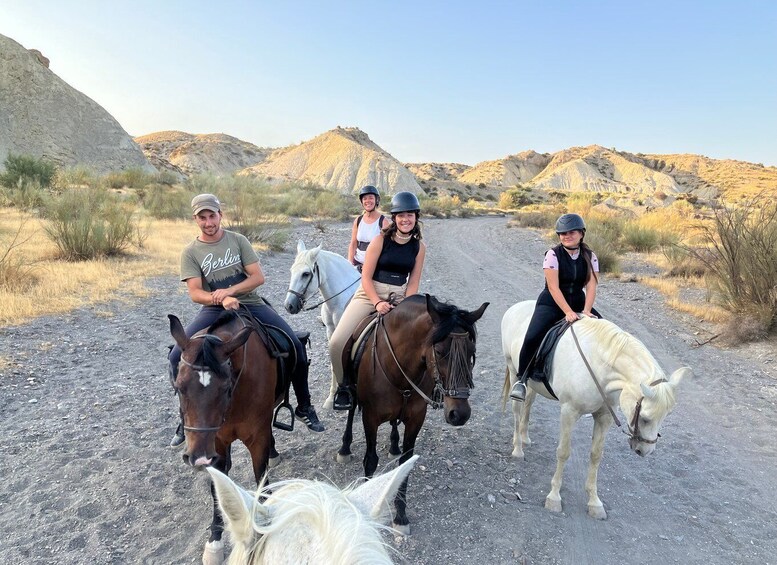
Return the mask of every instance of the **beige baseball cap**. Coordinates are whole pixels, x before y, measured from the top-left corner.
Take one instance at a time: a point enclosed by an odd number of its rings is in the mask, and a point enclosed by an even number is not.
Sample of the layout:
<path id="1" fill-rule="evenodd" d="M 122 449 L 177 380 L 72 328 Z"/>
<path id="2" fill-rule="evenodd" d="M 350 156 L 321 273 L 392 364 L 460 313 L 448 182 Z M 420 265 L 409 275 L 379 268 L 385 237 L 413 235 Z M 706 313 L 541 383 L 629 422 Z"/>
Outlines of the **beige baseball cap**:
<path id="1" fill-rule="evenodd" d="M 220 212 L 220 200 L 213 194 L 204 193 L 196 196 L 191 200 L 191 205 L 194 216 L 198 214 L 203 210 L 209 210 L 215 212 Z"/>

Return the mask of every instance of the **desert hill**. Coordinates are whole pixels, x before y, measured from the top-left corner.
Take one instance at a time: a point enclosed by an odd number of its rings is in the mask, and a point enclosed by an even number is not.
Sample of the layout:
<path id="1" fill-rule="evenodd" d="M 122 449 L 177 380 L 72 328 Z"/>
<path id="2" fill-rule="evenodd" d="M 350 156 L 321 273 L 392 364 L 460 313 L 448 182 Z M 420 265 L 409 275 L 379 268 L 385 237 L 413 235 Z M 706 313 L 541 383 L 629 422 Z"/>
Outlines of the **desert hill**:
<path id="1" fill-rule="evenodd" d="M 141 136 L 135 138 L 135 142 L 139 144 L 146 156 L 157 169 L 173 171 L 183 176 L 202 173 L 210 173 L 218 175 L 230 174 L 262 162 L 272 152 L 271 148 L 260 147 L 225 134 L 193 134 L 177 131 L 162 131 Z"/>
<path id="2" fill-rule="evenodd" d="M 28 50 L 10 38 L 0 35 L 0 167 L 9 153 L 43 157 L 60 166 L 86 165 L 99 173 L 137 167 L 150 171 L 154 170 L 137 145 L 116 120 L 102 106 L 69 85 L 48 68 L 48 59 L 36 50 Z"/>
<path id="3" fill-rule="evenodd" d="M 308 181 L 343 194 L 351 194 L 362 186 L 372 184 L 385 194 L 392 194 L 399 191 L 423 192 L 415 176 L 402 164 L 372 141 L 367 134 L 356 128 L 344 128 L 338 127 L 301 144 L 276 150 L 261 163 L 243 170 L 239 174 L 264 177 L 270 180 Z"/>
<path id="4" fill-rule="evenodd" d="M 461 173 L 457 178 L 461 183 L 475 185 L 485 184 L 490 187 L 508 188 L 518 184 L 524 184 L 532 179 L 545 169 L 551 159 L 550 154 L 540 154 L 530 150 L 514 155 L 508 156 L 502 159 L 482 162 Z"/>

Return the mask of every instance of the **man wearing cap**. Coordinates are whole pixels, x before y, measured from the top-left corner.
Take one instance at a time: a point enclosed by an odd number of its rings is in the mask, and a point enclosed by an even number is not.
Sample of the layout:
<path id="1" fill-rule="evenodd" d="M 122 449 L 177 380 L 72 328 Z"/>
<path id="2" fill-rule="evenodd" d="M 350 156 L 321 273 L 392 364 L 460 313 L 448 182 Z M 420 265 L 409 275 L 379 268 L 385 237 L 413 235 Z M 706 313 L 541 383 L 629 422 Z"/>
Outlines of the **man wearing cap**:
<path id="1" fill-rule="evenodd" d="M 238 309 L 241 304 L 246 306 L 259 321 L 282 328 L 293 340 L 296 351 L 297 362 L 292 377 L 292 383 L 298 403 L 295 413 L 296 418 L 304 422 L 311 431 L 320 432 L 325 431 L 310 401 L 308 386 L 308 363 L 305 349 L 285 320 L 264 302 L 256 290 L 265 280 L 258 256 L 246 237 L 241 234 L 223 229 L 221 225 L 222 215 L 220 202 L 214 194 L 201 194 L 194 197 L 191 204 L 194 219 L 201 231 L 200 235 L 183 250 L 181 257 L 181 280 L 186 283 L 189 295 L 193 302 L 203 305 L 194 319 L 185 329 L 187 338 L 210 326 L 225 309 Z M 171 351 L 169 356 L 172 379 L 177 375 L 181 354 L 180 348 L 176 345 Z M 176 447 L 184 442 L 183 427 L 180 423 L 170 445 Z"/>

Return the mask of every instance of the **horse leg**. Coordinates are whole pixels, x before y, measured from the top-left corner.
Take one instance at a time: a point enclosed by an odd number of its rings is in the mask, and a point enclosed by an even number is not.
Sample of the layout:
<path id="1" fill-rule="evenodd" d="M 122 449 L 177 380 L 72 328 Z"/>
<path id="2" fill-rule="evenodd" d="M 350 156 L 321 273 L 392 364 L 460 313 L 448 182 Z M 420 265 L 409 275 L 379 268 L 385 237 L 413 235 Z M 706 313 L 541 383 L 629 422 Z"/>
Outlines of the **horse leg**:
<path id="1" fill-rule="evenodd" d="M 323 409 L 333 409 L 333 405 L 334 399 L 337 389 L 338 384 L 335 376 L 333 370 L 331 373 L 331 381 L 329 394 L 323 404 Z"/>
<path id="2" fill-rule="evenodd" d="M 400 455 L 401 452 L 399 446 L 398 420 L 391 420 L 390 425 L 391 425 L 390 440 L 389 454 L 395 456 Z"/>
<path id="3" fill-rule="evenodd" d="M 213 504 L 213 516 L 210 528 L 211 534 L 208 541 L 205 546 L 202 558 L 203 565 L 221 565 L 224 559 L 224 545 L 222 540 L 222 536 L 224 527 L 223 519 L 219 509 L 214 485 L 211 481 L 210 488 Z M 227 476 L 232 465 L 230 445 L 220 446 L 217 438 L 217 444 L 216 449 L 217 453 L 222 452 L 224 456 L 220 456 L 213 466 Z"/>
<path id="4" fill-rule="evenodd" d="M 531 409 L 538 394 L 533 390 L 529 386 L 524 403 L 524 409 L 522 413 L 519 428 L 519 432 L 523 446 L 526 447 L 530 446 L 532 442 L 529 436 L 528 429 Z"/>
<path id="5" fill-rule="evenodd" d="M 546 498 L 545 508 L 553 512 L 561 512 L 562 508 L 560 490 L 562 483 L 563 469 L 571 453 L 571 435 L 573 426 L 580 416 L 579 412 L 567 403 L 563 403 L 561 407 L 561 419 L 559 443 L 557 449 L 557 462 L 556 469 L 551 482 L 551 489 Z"/>
<path id="6" fill-rule="evenodd" d="M 268 463 L 268 468 L 272 468 L 276 466 L 280 463 L 280 455 L 276 449 L 276 445 L 274 435 L 271 431 L 270 442 L 270 447 Z"/>
<path id="7" fill-rule="evenodd" d="M 396 513 L 392 523 L 392 528 L 399 533 L 403 535 L 409 535 L 410 531 L 409 520 L 406 514 L 406 498 L 408 478 L 405 478 L 398 490 L 395 499 L 395 505 Z M 404 421 L 405 426 L 402 450 L 403 454 L 398 461 L 400 465 L 409 459 L 413 456 L 415 443 L 424 421 L 426 409 L 423 409 L 421 414 L 416 417 L 417 423 L 413 421 Z"/>
<path id="8" fill-rule="evenodd" d="M 355 411 L 355 408 L 351 408 L 348 413 L 346 428 L 343 435 L 341 447 L 337 454 L 337 458 L 336 459 L 338 463 L 345 463 L 350 462 L 353 458 L 351 451 L 351 446 L 353 437 L 352 430 Z"/>
<path id="9" fill-rule="evenodd" d="M 613 420 L 609 411 L 604 407 L 594 414 L 594 425 L 589 465 L 585 488 L 589 497 L 588 504 L 588 513 L 592 518 L 603 520 L 608 517 L 602 503 L 598 496 L 597 487 L 598 471 L 604 448 L 604 442 L 609 429 L 611 427 Z"/>
<path id="10" fill-rule="evenodd" d="M 363 411 L 362 418 L 366 444 L 365 455 L 363 461 L 364 473 L 365 477 L 371 478 L 373 476 L 378 464 L 379 458 L 377 451 L 377 433 L 380 422 L 368 420 L 367 412 Z"/>

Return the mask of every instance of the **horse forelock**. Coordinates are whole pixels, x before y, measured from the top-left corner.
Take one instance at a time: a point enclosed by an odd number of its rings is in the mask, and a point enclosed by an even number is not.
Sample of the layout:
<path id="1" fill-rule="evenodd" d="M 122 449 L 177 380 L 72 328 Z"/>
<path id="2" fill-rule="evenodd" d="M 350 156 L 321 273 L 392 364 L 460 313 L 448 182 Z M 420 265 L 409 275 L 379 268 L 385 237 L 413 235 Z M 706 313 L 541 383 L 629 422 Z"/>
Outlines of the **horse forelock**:
<path id="1" fill-rule="evenodd" d="M 230 556 L 229 563 L 253 564 L 264 563 L 335 562 L 354 565 L 364 563 L 392 563 L 388 553 L 394 550 L 383 542 L 380 531 L 387 528 L 362 515 L 346 496 L 352 488 L 341 491 L 337 488 L 324 482 L 304 480 L 288 480 L 259 489 L 259 493 L 267 498 L 264 506 L 270 511 L 271 519 L 270 524 L 253 522 L 253 528 L 256 538 L 247 544 L 237 545 Z M 291 556 L 286 562 L 281 556 Z"/>
<path id="2" fill-rule="evenodd" d="M 471 339 L 475 342 L 477 335 L 475 324 L 470 323 L 467 319 L 468 312 L 459 308 L 452 303 L 436 302 L 435 310 L 441 319 L 434 327 L 429 337 L 429 341 L 428 345 L 432 345 L 438 343 L 446 338 L 455 330 L 459 329 L 467 332 Z"/>

